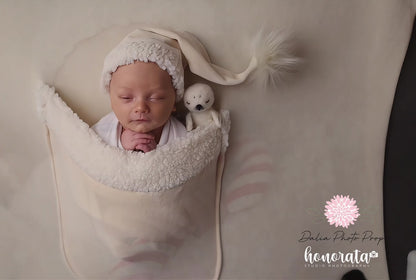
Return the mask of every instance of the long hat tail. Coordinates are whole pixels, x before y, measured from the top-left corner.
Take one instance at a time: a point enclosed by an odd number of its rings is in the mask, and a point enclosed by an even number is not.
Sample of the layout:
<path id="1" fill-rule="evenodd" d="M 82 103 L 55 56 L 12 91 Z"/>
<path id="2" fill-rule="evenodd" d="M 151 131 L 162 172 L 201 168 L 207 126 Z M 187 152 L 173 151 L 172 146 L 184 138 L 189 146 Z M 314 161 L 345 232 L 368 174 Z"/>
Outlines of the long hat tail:
<path id="1" fill-rule="evenodd" d="M 288 36 L 280 32 L 273 32 L 266 34 L 261 31 L 254 41 L 253 54 L 248 66 L 243 72 L 235 73 L 212 63 L 203 45 L 191 34 L 186 32 L 178 33 L 169 30 L 152 27 L 142 27 L 141 29 L 159 34 L 173 39 L 177 41 L 188 64 L 191 72 L 205 79 L 218 84 L 227 85 L 235 85 L 244 82 L 251 73 L 255 72 L 254 77 L 265 85 L 277 85 L 282 78 L 284 73 L 293 71 L 299 60 L 291 53 L 292 49 L 290 46 Z"/>

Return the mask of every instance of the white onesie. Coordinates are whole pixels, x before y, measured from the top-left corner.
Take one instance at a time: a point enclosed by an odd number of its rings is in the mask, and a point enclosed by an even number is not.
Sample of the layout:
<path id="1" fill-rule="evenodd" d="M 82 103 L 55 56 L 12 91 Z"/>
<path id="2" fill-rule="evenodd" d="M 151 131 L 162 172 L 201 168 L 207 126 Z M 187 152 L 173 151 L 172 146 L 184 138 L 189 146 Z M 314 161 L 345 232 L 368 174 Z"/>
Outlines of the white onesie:
<path id="1" fill-rule="evenodd" d="M 122 129 L 122 127 L 113 111 L 99 120 L 92 128 L 107 144 L 123 149 L 120 138 Z M 163 128 L 159 143 L 158 143 L 157 147 L 164 145 L 176 138 L 186 136 L 187 131 L 184 125 L 175 118 L 171 116 L 166 123 Z"/>

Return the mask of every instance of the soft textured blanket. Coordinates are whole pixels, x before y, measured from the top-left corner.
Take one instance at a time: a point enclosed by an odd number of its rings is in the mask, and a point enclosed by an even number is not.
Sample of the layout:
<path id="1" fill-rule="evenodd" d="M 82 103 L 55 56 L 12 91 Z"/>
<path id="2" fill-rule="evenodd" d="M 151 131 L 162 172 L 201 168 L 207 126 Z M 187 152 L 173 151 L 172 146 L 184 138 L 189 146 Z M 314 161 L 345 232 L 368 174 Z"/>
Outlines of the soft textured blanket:
<path id="1" fill-rule="evenodd" d="M 177 139 L 146 154 L 122 150 L 105 144 L 88 125 L 79 118 L 62 100 L 51 87 L 43 86 L 39 91 L 41 113 L 47 129 L 55 175 L 63 251 L 68 264 L 78 276 L 116 279 L 120 278 L 175 277 L 218 277 L 221 264 L 221 251 L 219 229 L 219 199 L 222 170 L 230 125 L 229 113 L 222 110 L 222 127 L 218 128 L 214 124 L 198 128 L 188 133 L 186 137 Z M 205 253 L 200 255 L 202 249 Z"/>

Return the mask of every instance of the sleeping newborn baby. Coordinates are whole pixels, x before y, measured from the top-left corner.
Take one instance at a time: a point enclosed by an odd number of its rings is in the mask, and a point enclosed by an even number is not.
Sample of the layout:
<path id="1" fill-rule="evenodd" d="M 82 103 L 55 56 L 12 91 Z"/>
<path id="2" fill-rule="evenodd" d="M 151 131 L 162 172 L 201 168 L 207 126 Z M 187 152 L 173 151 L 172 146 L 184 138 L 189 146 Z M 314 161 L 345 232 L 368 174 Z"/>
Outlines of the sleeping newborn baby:
<path id="1" fill-rule="evenodd" d="M 183 69 L 180 50 L 164 42 L 164 38 L 153 34 L 137 30 L 130 34 L 105 58 L 102 82 L 105 91 L 109 92 L 112 112 L 105 116 L 91 128 L 108 144 L 127 150 L 134 150 L 144 152 L 148 152 L 178 137 L 186 136 L 185 126 L 170 114 L 176 110 L 176 102 L 180 100 L 183 94 Z"/>
<path id="2" fill-rule="evenodd" d="M 223 85 L 235 85 L 244 82 L 251 73 L 256 70 L 262 80 L 275 83 L 284 71 L 292 69 L 298 60 L 290 54 L 286 44 L 286 37 L 278 33 L 273 33 L 263 36 L 259 36 L 254 45 L 257 46 L 247 68 L 243 72 L 235 73 L 211 63 L 207 52 L 198 39 L 188 32 L 175 32 L 158 28 L 151 28 L 147 27 L 133 31 L 124 38 L 105 58 L 101 82 L 103 89 L 110 97 L 113 112 L 103 117 L 93 128 L 102 139 L 110 145 L 129 150 L 138 150 L 144 152 L 148 152 L 177 138 L 187 134 L 185 127 L 170 114 L 175 110 L 175 103 L 182 99 L 184 91 L 184 67 L 189 64 L 189 70 L 194 74 L 209 81 Z"/>

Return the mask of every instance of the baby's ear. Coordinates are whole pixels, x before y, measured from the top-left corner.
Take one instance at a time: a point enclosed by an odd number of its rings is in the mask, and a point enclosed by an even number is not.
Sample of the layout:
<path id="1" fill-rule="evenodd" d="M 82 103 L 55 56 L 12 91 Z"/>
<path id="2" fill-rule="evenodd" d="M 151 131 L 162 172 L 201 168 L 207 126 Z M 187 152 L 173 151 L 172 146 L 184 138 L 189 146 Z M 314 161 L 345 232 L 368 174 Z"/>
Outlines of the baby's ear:
<path id="1" fill-rule="evenodd" d="M 177 109 L 175 104 L 172 109 L 172 112 L 176 112 Z"/>

